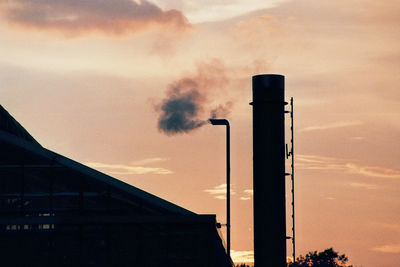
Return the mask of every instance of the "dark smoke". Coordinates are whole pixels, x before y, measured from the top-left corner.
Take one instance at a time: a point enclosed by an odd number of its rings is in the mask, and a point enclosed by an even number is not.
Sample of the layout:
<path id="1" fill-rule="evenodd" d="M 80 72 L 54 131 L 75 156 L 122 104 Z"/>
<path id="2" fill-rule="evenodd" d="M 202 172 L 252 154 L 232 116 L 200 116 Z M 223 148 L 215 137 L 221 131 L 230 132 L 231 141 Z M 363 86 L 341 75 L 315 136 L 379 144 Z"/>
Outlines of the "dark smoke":
<path id="1" fill-rule="evenodd" d="M 160 114 L 158 121 L 158 129 L 167 135 L 171 135 L 179 133 L 187 133 L 204 125 L 208 119 L 205 111 L 209 110 L 211 117 L 223 117 L 229 114 L 232 106 L 232 102 L 227 102 L 223 105 L 220 105 L 215 108 L 210 110 L 208 103 L 208 98 L 215 98 L 218 94 L 225 93 L 224 90 L 229 80 L 227 77 L 225 67 L 221 61 L 215 59 L 207 63 L 202 63 L 198 65 L 197 74 L 189 78 L 182 79 L 169 85 L 166 93 L 166 97 L 160 104 L 156 105 L 156 109 Z"/>
<path id="2" fill-rule="evenodd" d="M 183 79 L 174 84 L 171 84 L 167 92 L 167 98 L 161 104 L 159 108 L 161 112 L 158 123 L 158 129 L 167 134 L 171 134 L 188 132 L 201 126 L 206 122 L 197 118 L 198 114 L 201 110 L 200 106 L 204 99 L 199 91 L 197 82 L 191 79 Z"/>
<path id="3" fill-rule="evenodd" d="M 220 104 L 215 108 L 211 110 L 210 114 L 210 118 L 214 119 L 217 118 L 224 118 L 228 116 L 229 115 L 233 105 L 233 103 L 229 101 L 225 103 L 225 105 Z"/>

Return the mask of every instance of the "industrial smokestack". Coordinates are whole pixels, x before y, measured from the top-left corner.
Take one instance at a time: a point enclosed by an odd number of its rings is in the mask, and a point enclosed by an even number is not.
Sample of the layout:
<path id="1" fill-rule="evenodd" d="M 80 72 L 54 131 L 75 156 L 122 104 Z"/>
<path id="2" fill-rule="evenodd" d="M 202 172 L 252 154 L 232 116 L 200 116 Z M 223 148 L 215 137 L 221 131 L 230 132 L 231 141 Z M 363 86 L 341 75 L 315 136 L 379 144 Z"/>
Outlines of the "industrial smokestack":
<path id="1" fill-rule="evenodd" d="M 284 124 L 284 76 L 280 75 L 264 74 L 266 75 L 257 75 L 252 77 L 253 93 L 253 101 L 251 104 L 253 107 L 253 179 L 254 233 L 254 251 L 255 267 L 282 267 L 286 266 L 286 218 L 285 195 L 285 147 Z"/>

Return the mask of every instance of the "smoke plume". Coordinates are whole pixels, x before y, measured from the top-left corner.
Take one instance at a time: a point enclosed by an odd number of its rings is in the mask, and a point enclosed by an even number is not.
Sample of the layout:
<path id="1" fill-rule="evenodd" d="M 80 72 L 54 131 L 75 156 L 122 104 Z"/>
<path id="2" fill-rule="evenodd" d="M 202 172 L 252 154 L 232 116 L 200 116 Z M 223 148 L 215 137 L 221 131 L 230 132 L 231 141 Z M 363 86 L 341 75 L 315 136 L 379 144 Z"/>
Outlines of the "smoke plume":
<path id="1" fill-rule="evenodd" d="M 215 59 L 210 62 L 199 64 L 197 70 L 197 74 L 190 77 L 186 77 L 172 83 L 168 86 L 165 99 L 155 106 L 156 111 L 160 113 L 158 121 L 158 129 L 165 134 L 170 135 L 181 133 L 187 133 L 200 127 L 207 123 L 208 118 L 224 117 L 228 115 L 232 106 L 232 102 L 227 102 L 212 109 L 209 99 L 224 91 L 228 81 L 224 64 L 220 61 Z"/>
<path id="2" fill-rule="evenodd" d="M 187 132 L 202 126 L 205 122 L 197 118 L 200 110 L 201 112 L 201 103 L 203 102 L 204 98 L 199 90 L 197 82 L 191 79 L 183 79 L 171 85 L 170 86 L 167 92 L 167 98 L 161 104 L 160 108 L 161 114 L 159 118 L 158 126 L 160 130 L 167 134 L 173 134 L 183 132 Z"/>
<path id="3" fill-rule="evenodd" d="M 222 104 L 218 105 L 218 106 L 210 111 L 210 118 L 214 119 L 219 117 L 224 118 L 222 117 L 227 117 L 229 114 L 233 105 L 233 104 L 230 100 L 223 105 Z"/>

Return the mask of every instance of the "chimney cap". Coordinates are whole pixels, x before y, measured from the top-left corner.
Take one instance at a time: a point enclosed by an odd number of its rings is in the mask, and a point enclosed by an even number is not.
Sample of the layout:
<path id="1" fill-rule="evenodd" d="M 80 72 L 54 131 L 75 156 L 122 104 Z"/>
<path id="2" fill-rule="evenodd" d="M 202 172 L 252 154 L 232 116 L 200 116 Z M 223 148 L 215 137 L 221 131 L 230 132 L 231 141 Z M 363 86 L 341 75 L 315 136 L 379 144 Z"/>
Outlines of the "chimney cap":
<path id="1" fill-rule="evenodd" d="M 228 120 L 224 119 L 209 119 L 209 122 L 213 125 L 227 125 L 228 127 L 229 123 Z"/>
<path id="2" fill-rule="evenodd" d="M 253 102 L 275 101 L 283 103 L 284 99 L 285 76 L 277 74 L 263 74 L 259 75 L 252 76 L 253 92 Z"/>

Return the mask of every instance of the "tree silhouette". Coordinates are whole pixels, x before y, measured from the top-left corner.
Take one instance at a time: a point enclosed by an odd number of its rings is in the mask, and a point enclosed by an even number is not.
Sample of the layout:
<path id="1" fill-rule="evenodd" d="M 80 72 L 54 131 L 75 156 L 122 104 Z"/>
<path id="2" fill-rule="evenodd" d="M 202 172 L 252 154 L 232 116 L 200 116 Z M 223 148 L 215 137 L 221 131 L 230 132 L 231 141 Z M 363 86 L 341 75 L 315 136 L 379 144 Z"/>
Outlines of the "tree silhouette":
<path id="1" fill-rule="evenodd" d="M 309 252 L 305 257 L 303 256 L 298 257 L 294 263 L 289 263 L 289 267 L 352 267 L 352 265 L 347 265 L 348 259 L 345 254 L 340 255 L 339 253 L 333 250 L 333 248 L 329 248 L 321 252 L 313 251 L 315 252 Z"/>

